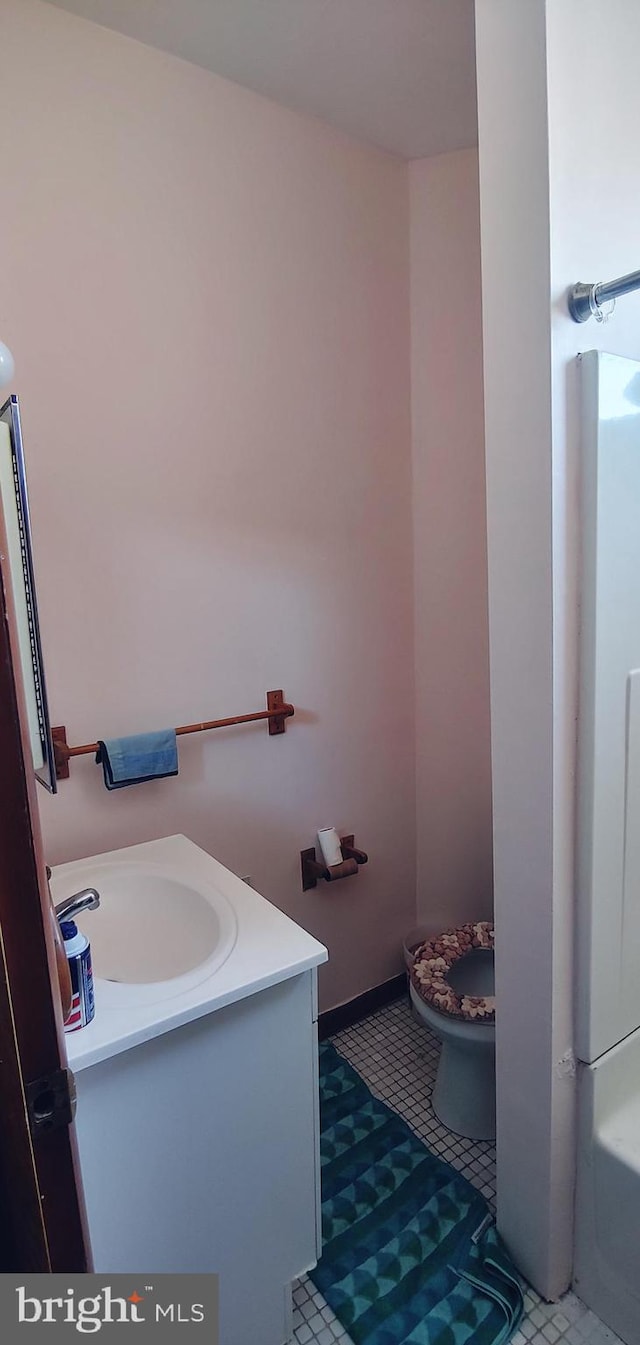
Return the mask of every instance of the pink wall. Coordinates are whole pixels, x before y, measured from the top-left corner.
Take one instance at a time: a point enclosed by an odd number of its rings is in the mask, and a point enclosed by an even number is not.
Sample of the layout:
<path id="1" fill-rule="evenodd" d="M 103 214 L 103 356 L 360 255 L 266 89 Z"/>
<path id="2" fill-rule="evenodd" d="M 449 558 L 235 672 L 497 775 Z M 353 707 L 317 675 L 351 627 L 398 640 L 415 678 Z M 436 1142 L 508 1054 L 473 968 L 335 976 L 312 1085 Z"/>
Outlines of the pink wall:
<path id="1" fill-rule="evenodd" d="M 284 738 L 271 740 L 262 726 L 181 740 L 179 778 L 108 795 L 90 758 L 75 762 L 56 799 L 41 798 L 46 855 L 51 863 L 177 831 L 190 835 L 328 944 L 332 960 L 323 975 L 322 1006 L 331 1006 L 398 972 L 400 937 L 415 918 L 415 837 L 410 456 L 408 193 L 407 166 L 197 68 L 33 0 L 2 0 L 3 75 L 0 98 L 10 171 L 0 216 L 3 334 L 16 356 L 27 452 L 42 626 L 53 722 L 64 722 L 74 743 L 261 707 L 266 688 L 281 686 L 299 709 Z M 302 895 L 298 854 L 322 824 L 353 831 L 371 862 L 352 882 Z"/>
<path id="2" fill-rule="evenodd" d="M 492 834 L 487 579 L 478 166 L 477 150 L 471 149 L 413 162 L 410 166 L 412 365 L 416 682 L 417 884 L 419 921 L 436 930 L 467 920 L 492 917 Z"/>

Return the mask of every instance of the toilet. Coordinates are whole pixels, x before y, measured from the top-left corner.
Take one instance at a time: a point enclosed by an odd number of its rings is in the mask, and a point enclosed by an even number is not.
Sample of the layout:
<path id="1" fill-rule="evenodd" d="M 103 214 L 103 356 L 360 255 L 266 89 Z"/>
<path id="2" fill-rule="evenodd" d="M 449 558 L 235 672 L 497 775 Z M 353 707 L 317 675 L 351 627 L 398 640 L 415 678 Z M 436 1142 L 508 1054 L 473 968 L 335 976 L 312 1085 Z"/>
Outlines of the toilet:
<path id="1" fill-rule="evenodd" d="M 495 1021 L 493 925 L 487 921 L 450 929 L 415 948 L 410 969 L 410 996 L 415 1016 L 440 1040 L 442 1047 L 432 1098 L 433 1110 L 442 1124 L 455 1133 L 471 1139 L 490 1141 L 495 1139 Z"/>

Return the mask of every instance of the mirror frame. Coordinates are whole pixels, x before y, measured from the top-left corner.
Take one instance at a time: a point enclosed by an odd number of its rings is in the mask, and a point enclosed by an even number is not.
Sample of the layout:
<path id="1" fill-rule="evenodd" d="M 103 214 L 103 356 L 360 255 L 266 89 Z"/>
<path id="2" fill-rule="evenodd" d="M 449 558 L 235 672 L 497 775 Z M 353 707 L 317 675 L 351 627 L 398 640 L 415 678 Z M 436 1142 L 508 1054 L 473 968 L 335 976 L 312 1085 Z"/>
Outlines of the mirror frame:
<path id="1" fill-rule="evenodd" d="M 30 519 L 26 475 L 18 398 L 13 393 L 0 410 L 0 419 L 8 425 L 12 456 L 13 478 L 22 567 L 22 580 L 24 584 L 31 656 L 31 664 L 43 761 L 42 767 L 34 767 L 36 779 L 51 793 L 57 793 L 57 781 L 54 751 L 48 707 L 38 614 L 32 551 Z M 12 582 L 16 584 L 16 576 L 12 574 Z M 24 676 L 28 675 L 28 670 L 24 670 Z M 11 556 L 8 560 L 11 569 Z"/>

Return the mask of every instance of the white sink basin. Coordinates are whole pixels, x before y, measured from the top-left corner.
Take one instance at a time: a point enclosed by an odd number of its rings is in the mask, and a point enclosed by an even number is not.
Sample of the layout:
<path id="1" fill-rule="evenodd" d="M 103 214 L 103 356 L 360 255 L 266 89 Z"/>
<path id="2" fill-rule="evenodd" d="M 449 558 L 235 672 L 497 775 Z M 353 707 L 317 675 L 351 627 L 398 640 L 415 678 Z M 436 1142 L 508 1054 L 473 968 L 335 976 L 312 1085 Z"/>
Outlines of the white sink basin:
<path id="1" fill-rule="evenodd" d="M 91 885 L 101 893 L 100 908 L 82 913 L 77 922 L 91 942 L 95 987 L 96 1017 L 84 1028 L 66 1035 L 65 1045 L 72 1070 L 81 1070 L 296 976 L 328 959 L 325 948 L 233 873 L 183 835 L 174 835 L 78 860 L 54 868 L 50 882 L 55 903 Z"/>
<path id="2" fill-rule="evenodd" d="M 228 958 L 236 939 L 237 917 L 229 901 L 217 888 L 199 878 L 185 877 L 170 866 L 146 861 L 95 859 L 77 862 L 53 872 L 51 885 L 54 904 L 86 887 L 95 887 L 101 896 L 99 909 L 86 911 L 73 918 L 90 942 L 94 979 L 157 991 L 161 988 L 173 996 L 202 978 L 193 974 L 199 969 L 207 978 Z"/>

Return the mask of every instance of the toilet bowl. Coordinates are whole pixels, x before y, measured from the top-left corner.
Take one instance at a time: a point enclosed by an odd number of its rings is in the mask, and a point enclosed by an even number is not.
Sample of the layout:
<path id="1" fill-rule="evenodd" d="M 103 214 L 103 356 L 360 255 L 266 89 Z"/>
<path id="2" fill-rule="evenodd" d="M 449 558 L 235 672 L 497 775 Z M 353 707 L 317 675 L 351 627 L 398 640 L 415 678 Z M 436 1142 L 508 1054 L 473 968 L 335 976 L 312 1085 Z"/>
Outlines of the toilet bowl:
<path id="1" fill-rule="evenodd" d="M 414 1014 L 441 1041 L 441 1053 L 432 1096 L 433 1110 L 442 1124 L 455 1133 L 476 1140 L 495 1140 L 495 1014 L 493 950 L 493 927 L 487 921 L 450 930 L 420 946 L 416 951 L 410 974 L 410 995 Z"/>

